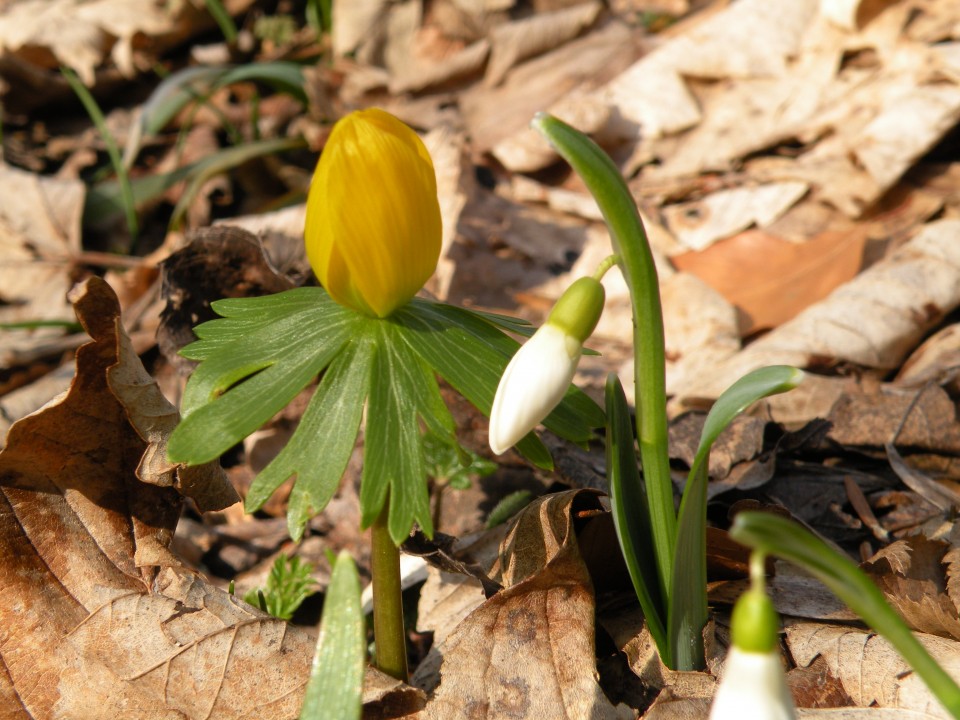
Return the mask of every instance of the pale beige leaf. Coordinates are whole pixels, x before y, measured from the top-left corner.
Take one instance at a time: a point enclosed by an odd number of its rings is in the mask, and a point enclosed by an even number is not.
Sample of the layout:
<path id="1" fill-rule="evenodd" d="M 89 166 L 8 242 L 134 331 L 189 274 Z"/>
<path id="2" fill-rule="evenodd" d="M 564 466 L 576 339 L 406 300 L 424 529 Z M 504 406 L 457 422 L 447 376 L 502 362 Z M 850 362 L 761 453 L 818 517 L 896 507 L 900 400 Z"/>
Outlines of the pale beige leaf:
<path id="1" fill-rule="evenodd" d="M 960 85 L 952 84 L 932 84 L 910 88 L 898 96 L 891 97 L 886 105 L 863 130 L 851 145 L 856 157 L 881 188 L 889 188 L 924 154 L 938 142 L 960 120 Z"/>
<path id="2" fill-rule="evenodd" d="M 733 306 L 718 293 L 694 275 L 681 272 L 661 281 L 661 297 L 664 315 L 665 348 L 668 359 L 666 373 L 668 392 L 673 393 L 675 388 L 688 386 L 698 378 L 711 373 L 714 367 L 739 351 L 741 346 L 736 312 Z M 630 324 L 621 326 L 621 334 L 630 332 Z M 630 323 L 633 319 L 623 318 Z"/>
<path id="3" fill-rule="evenodd" d="M 791 654 L 798 665 L 806 666 L 819 655 L 828 662 L 832 674 L 840 679 L 845 690 L 860 707 L 867 707 L 874 704 L 882 708 L 893 708 L 906 712 L 923 713 L 932 718 L 950 718 L 949 713 L 940 705 L 921 680 L 882 637 L 870 631 L 847 627 L 802 622 L 787 624 L 786 637 Z M 956 641 L 918 633 L 918 638 L 935 660 L 954 678 L 960 677 L 960 645 Z"/>
<path id="4" fill-rule="evenodd" d="M 491 34 L 491 54 L 485 77 L 485 84 L 498 85 L 511 67 L 523 60 L 559 46 L 577 35 L 595 21 L 602 7 L 601 3 L 591 1 L 551 13 L 544 13 L 496 27 Z"/>
<path id="5" fill-rule="evenodd" d="M 774 5 L 762 0 L 742 0 L 679 33 L 658 49 L 647 55 L 605 87 L 599 94 L 602 99 L 617 108 L 624 119 L 636 124 L 645 139 L 653 139 L 694 126 L 701 120 L 701 110 L 681 77 L 688 75 L 713 78 L 763 76 L 775 76 L 783 73 L 790 57 L 796 53 L 806 28 L 814 16 L 816 5 L 815 0 L 804 0 Z"/>
<path id="6" fill-rule="evenodd" d="M 465 134 L 461 131 L 456 131 L 446 124 L 433 130 L 425 136 L 424 141 L 432 157 L 437 178 L 437 189 L 441 213 L 443 229 L 440 258 L 437 269 L 432 279 L 430 288 L 438 299 L 446 301 L 456 266 L 448 255 L 457 236 L 457 229 L 460 215 L 473 192 L 475 183 L 465 151 Z"/>
<path id="7" fill-rule="evenodd" d="M 682 389 L 682 394 L 700 397 L 716 397 L 733 382 L 751 370 L 770 364 L 788 364 L 804 368 L 815 358 L 831 358 L 877 368 L 894 368 L 928 329 L 960 304 L 960 245 L 956 241 L 960 231 L 960 220 L 941 220 L 924 226 L 915 238 L 884 260 L 876 264 L 788 322 L 775 329 L 717 367 L 713 373 Z"/>
<path id="8" fill-rule="evenodd" d="M 956 368 L 960 368 L 960 324 L 951 324 L 936 333 L 926 340 L 904 361 L 896 379 L 896 384 L 909 387 L 916 387 L 954 372 Z"/>
<path id="9" fill-rule="evenodd" d="M 732 235 L 754 224 L 760 227 L 767 226 L 800 199 L 809 190 L 805 182 L 783 182 L 763 185 L 722 190 L 711 194 L 700 200 L 672 205 L 664 209 L 663 214 L 672 233 L 682 244 L 693 250 L 702 250 L 716 241 Z"/>
<path id="10" fill-rule="evenodd" d="M 132 77 L 137 69 L 134 63 L 134 46 L 138 41 L 141 46 L 144 37 L 173 39 L 199 20 L 201 25 L 212 24 L 212 16 L 198 13 L 191 3 L 158 3 L 139 0 L 25 0 L 10 5 L 0 16 L 0 55 L 10 55 L 39 69 L 54 70 L 60 64 L 74 69 L 85 84 L 93 86 L 95 71 L 110 61 L 127 77 Z M 238 12 L 251 4 L 250 0 L 228 0 L 225 5 L 228 12 Z"/>
<path id="11" fill-rule="evenodd" d="M 69 276 L 71 262 L 80 251 L 80 228 L 85 192 L 82 182 L 40 176 L 0 163 L 0 314 L 0 322 L 13 322 L 43 320 L 73 320 L 74 316 L 65 296 L 72 283 Z M 61 329 L 40 328 L 32 331 L 0 329 L 0 368 L 28 361 L 44 350 L 46 342 L 54 352 L 63 333 Z"/>
<path id="12" fill-rule="evenodd" d="M 636 53 L 630 28 L 621 22 L 612 21 L 581 37 L 570 41 L 552 51 L 531 59 L 512 69 L 500 86 L 492 87 L 479 85 L 460 93 L 460 104 L 475 152 L 485 152 L 505 142 L 520 146 L 536 154 L 539 160 L 525 160 L 519 167 L 531 168 L 542 167 L 556 160 L 556 156 L 539 134 L 525 131 L 534 114 L 539 111 L 566 112 L 566 119 L 578 121 L 591 120 L 591 125 L 577 127 L 591 133 L 611 115 L 608 103 L 588 95 L 612 73 L 633 61 Z M 500 148 L 497 159 L 511 158 L 521 151 Z M 578 104 L 588 107 L 589 112 L 577 111 Z M 512 139 L 519 133 L 524 133 L 525 139 Z"/>
<path id="13" fill-rule="evenodd" d="M 335 20 L 332 27 L 332 39 L 334 53 L 339 56 L 345 55 L 355 50 L 373 33 L 385 10 L 390 4 L 388 0 L 333 0 L 332 7 L 332 13 Z"/>

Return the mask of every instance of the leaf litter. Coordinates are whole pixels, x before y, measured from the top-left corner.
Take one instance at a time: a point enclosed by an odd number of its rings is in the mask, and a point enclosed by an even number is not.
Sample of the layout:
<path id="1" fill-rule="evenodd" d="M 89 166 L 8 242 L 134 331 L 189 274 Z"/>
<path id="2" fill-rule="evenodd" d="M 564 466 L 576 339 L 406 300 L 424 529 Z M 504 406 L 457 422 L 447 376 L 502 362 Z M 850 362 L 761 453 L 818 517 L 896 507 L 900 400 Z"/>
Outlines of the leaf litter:
<path id="1" fill-rule="evenodd" d="M 182 380 L 174 353 L 211 300 L 300 285 L 310 277 L 298 254 L 303 205 L 263 213 L 279 194 L 302 192 L 330 121 L 350 107 L 379 104 L 425 133 L 436 162 L 445 226 L 442 264 L 429 289 L 437 297 L 540 319 L 566 284 L 610 251 L 596 208 L 576 179 L 554 168 L 556 157 L 526 126 L 533 112 L 548 109 L 594 135 L 627 171 L 658 257 L 667 331 L 675 464 L 689 463 L 689 427 L 730 380 L 757 365 L 790 361 L 814 372 L 799 392 L 769 400 L 722 438 L 710 466 L 711 672 L 716 672 L 727 639 L 726 610 L 746 576 L 742 558 L 723 534 L 731 514 L 748 502 L 790 513 L 862 560 L 890 600 L 943 658 L 956 655 L 956 428 L 957 166 L 950 141 L 960 113 L 957 8 L 947 0 L 901 0 L 885 3 L 796 0 L 773 12 L 767 3 L 536 2 L 335 2 L 329 67 L 305 68 L 307 106 L 244 84 L 216 93 L 143 140 L 133 170 L 143 180 L 170 173 L 138 206 L 153 219 L 132 263 L 102 262 L 99 251 L 130 245 L 110 223 L 81 223 L 83 211 L 108 196 L 91 176 L 104 159 L 96 138 L 36 112 L 50 99 L 67 97 L 56 65 L 69 65 L 109 103 L 116 87 L 155 86 L 150 64 L 202 66 L 202 59 L 320 58 L 316 39 L 200 47 L 196 38 L 214 23 L 195 7 L 133 15 L 121 0 L 83 3 L 57 2 L 61 33 L 53 33 L 28 1 L 0 11 L 0 64 L 6 71 L 3 181 L 11 187 L 1 208 L 0 321 L 74 320 L 66 294 L 75 281 L 104 274 L 122 301 L 93 279 L 74 295 L 95 342 L 67 327 L 0 327 L 0 418 L 7 435 L 0 459 L 7 539 L 4 629 L 18 653 L 4 655 L 3 703 L 45 717 L 94 716 L 120 704 L 144 717 L 292 717 L 313 654 L 311 632 L 266 617 L 223 591 L 228 576 L 249 588 L 281 552 L 299 552 L 326 582 L 323 549 L 347 547 L 365 562 L 356 524 L 356 463 L 352 460 L 340 493 L 298 546 L 288 542 L 278 521 L 246 517 L 230 502 L 298 420 L 296 407 L 274 419 L 260 436 L 223 459 L 229 484 L 215 466 L 194 475 L 166 463 L 162 445 L 174 422 Z M 604 486 L 602 458 L 547 439 L 559 463 L 556 475 L 537 474 L 511 455 L 491 478 L 444 494 L 439 526 L 460 537 L 444 570 L 431 568 L 420 596 L 418 691 L 367 673 L 367 712 L 379 717 L 451 717 L 469 706 L 486 717 L 703 717 L 714 682 L 710 672 L 682 678 L 657 667 L 639 621 L 612 623 L 633 613 L 622 569 L 597 559 L 603 508 L 590 493 L 550 494 L 501 529 L 480 530 L 497 500 L 508 492 Z M 778 566 L 770 588 L 788 622 L 784 644 L 801 716 L 937 717 L 934 702 L 878 638 L 846 624 L 851 618 L 814 583 Z M 622 278 L 606 278 L 610 302 L 579 380 L 596 389 L 609 369 L 630 381 L 629 318 Z M 209 177 L 192 191 L 176 172 L 226 147 L 230 135 L 309 139 L 312 157 L 276 156 Z M 486 423 L 465 405 L 454 412 L 467 448 L 483 453 Z M 486 599 L 476 580 L 449 572 L 459 562 L 481 566 L 506 588 Z M 134 126 L 126 102 L 107 115 L 120 143 Z M 190 192 L 182 227 L 163 229 L 172 207 Z M 154 264 L 166 258 L 178 281 L 161 290 Z M 223 3 L 237 21 L 259 3 Z M 665 9 L 674 22 L 663 29 L 643 14 Z M 286 511 L 281 494 L 267 512 L 279 520 Z M 36 411 L 70 382 L 68 394 Z M 233 224 L 255 233 L 237 241 Z"/>

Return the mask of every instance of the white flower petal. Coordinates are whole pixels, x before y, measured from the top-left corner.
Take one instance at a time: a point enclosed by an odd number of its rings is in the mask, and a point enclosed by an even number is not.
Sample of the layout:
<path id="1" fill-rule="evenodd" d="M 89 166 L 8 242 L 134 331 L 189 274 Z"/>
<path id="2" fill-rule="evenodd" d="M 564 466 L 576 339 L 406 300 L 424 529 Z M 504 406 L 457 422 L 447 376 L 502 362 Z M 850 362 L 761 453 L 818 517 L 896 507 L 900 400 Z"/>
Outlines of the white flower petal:
<path id="1" fill-rule="evenodd" d="M 768 653 L 748 652 L 732 646 L 727 654 L 720 683 L 712 704 L 709 720 L 793 720 L 796 716 L 793 700 L 787 685 L 779 654 L 775 651 Z"/>
<path id="2" fill-rule="evenodd" d="M 489 444 L 494 453 L 501 454 L 525 436 L 559 404 L 572 380 L 580 357 L 581 344 L 556 326 L 544 324 L 517 352 L 508 365 L 500 381 L 490 416 Z"/>

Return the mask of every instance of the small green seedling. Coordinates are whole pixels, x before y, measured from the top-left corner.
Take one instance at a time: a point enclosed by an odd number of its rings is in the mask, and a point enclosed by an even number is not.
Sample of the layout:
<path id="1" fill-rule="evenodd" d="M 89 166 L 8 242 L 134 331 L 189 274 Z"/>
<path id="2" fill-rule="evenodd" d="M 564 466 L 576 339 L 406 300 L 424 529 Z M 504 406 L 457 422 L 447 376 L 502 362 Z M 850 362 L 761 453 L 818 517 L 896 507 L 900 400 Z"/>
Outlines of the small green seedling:
<path id="1" fill-rule="evenodd" d="M 288 556 L 281 554 L 276 559 L 271 569 L 264 587 L 250 590 L 244 596 L 244 601 L 275 617 L 289 621 L 305 599 L 317 592 L 317 582 L 311 576 L 314 569 L 311 564 L 300 560 L 298 556 Z"/>

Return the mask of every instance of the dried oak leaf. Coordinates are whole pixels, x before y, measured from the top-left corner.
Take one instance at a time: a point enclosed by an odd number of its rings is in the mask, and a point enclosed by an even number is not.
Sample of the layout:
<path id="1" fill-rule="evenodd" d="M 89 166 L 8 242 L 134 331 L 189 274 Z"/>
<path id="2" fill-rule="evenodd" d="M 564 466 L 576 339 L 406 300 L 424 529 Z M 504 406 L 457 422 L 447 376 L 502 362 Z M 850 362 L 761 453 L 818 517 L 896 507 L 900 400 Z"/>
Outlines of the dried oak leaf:
<path id="1" fill-rule="evenodd" d="M 72 295 L 78 315 L 94 340 L 78 349 L 76 375 L 68 393 L 12 426 L 7 447 L 0 454 L 0 635 L 3 641 L 0 701 L 5 717 L 261 718 L 295 716 L 309 670 L 314 640 L 309 634 L 266 616 L 176 567 L 177 559 L 167 550 L 183 501 L 176 487 L 193 489 L 215 506 L 231 498 L 227 487 L 202 488 L 171 470 L 157 470 L 164 424 L 171 421 L 123 333 L 117 300 L 105 282 L 92 278 Z M 152 443 L 155 457 L 142 460 Z"/>
<path id="2" fill-rule="evenodd" d="M 931 634 L 960 639 L 960 620 L 956 603 L 948 592 L 949 572 L 955 572 L 955 553 L 948 556 L 949 547 L 947 543 L 917 535 L 895 542 L 876 553 L 863 567 L 891 603 L 913 629 Z"/>
<path id="3" fill-rule="evenodd" d="M 870 631 L 844 626 L 827 625 L 818 623 L 798 622 L 786 626 L 786 640 L 792 656 L 798 666 L 805 667 L 819 656 L 826 660 L 831 674 L 840 679 L 845 691 L 859 707 L 895 709 L 897 714 L 884 717 L 910 718 L 914 717 L 949 718 L 950 714 L 940 704 L 917 674 L 912 672 L 907 664 L 886 640 Z M 960 646 L 957 641 L 921 634 L 917 638 L 938 663 L 953 677 L 960 675 Z"/>
<path id="4" fill-rule="evenodd" d="M 600 508 L 596 494 L 589 491 L 569 491 L 538 500 L 521 512 L 501 547 L 500 562 L 505 589 L 478 607 L 448 636 L 439 649 L 443 657 L 441 686 L 424 711 L 425 720 L 553 718 L 589 718 L 599 720 L 634 716 L 626 707 L 614 707 L 597 683 L 595 666 L 593 585 L 580 554 L 573 523 L 577 511 Z"/>

